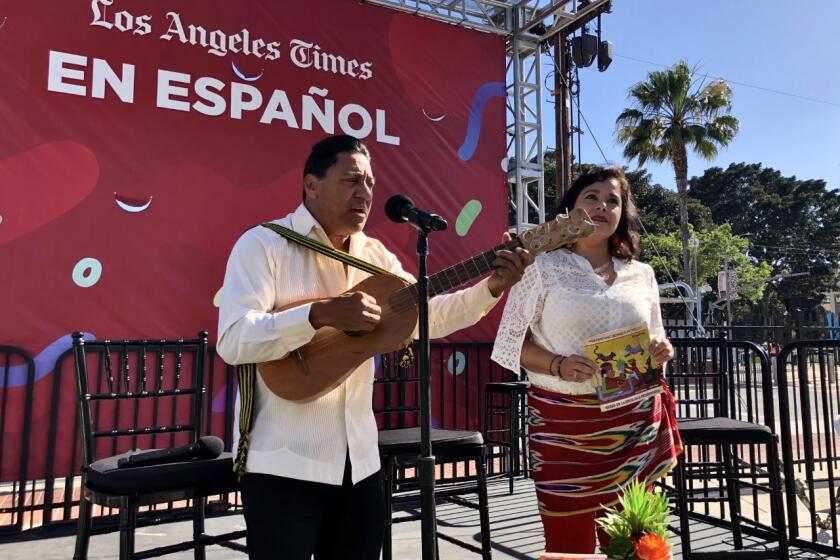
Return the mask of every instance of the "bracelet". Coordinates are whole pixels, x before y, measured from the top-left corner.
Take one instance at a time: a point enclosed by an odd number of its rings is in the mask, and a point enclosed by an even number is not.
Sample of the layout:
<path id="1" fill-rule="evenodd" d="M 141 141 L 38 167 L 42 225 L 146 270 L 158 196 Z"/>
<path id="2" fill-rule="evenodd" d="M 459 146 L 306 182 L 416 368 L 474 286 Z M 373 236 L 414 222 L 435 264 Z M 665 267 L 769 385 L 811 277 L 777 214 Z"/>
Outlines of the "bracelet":
<path id="1" fill-rule="evenodd" d="M 566 356 L 557 354 L 551 361 L 549 368 L 549 372 L 551 375 L 555 375 L 562 378 L 561 372 L 562 362 L 568 357 Z M 556 360 L 560 360 L 555 371 L 554 364 Z"/>

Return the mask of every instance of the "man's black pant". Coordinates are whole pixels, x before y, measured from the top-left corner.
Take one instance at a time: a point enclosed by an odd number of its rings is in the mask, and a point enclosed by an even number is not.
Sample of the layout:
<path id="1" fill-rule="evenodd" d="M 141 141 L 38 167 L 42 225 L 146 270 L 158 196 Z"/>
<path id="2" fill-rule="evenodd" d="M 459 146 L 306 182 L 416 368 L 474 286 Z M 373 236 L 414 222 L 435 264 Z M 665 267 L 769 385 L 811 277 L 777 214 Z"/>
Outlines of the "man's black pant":
<path id="1" fill-rule="evenodd" d="M 247 542 L 250 560 L 309 560 L 314 553 L 315 560 L 379 560 L 384 531 L 385 515 L 382 491 L 381 471 L 353 485 L 350 478 L 350 468 L 348 459 L 342 486 L 331 485 L 262 474 L 246 474 L 242 479 L 241 490 L 247 527 Z"/>

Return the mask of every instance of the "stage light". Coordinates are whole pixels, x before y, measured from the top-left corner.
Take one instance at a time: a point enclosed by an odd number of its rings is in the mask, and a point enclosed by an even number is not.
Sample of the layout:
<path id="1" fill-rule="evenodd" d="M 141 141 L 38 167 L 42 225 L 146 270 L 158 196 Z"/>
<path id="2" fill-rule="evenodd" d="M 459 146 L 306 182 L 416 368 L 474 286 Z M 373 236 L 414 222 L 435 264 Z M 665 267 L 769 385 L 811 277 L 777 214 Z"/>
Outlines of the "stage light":
<path id="1" fill-rule="evenodd" d="M 595 35 L 587 34 L 573 37 L 570 42 L 571 43 L 572 59 L 575 65 L 579 67 L 587 67 L 591 65 L 598 54 L 598 39 Z"/>
<path id="2" fill-rule="evenodd" d="M 610 65 L 612 61 L 612 50 L 613 44 L 609 41 L 601 41 L 598 50 L 598 60 L 597 64 L 599 72 L 604 72 Z"/>

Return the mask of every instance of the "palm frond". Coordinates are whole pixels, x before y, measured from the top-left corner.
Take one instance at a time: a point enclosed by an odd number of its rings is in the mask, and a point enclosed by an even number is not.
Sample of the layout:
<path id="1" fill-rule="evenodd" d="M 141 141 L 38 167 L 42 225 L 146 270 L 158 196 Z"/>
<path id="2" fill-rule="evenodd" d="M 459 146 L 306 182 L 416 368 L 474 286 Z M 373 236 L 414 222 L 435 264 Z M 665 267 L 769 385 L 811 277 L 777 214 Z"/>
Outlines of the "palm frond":
<path id="1" fill-rule="evenodd" d="M 619 114 L 616 120 L 616 124 L 618 127 L 633 126 L 637 125 L 639 121 L 644 117 L 643 112 L 634 108 L 627 108 Z"/>

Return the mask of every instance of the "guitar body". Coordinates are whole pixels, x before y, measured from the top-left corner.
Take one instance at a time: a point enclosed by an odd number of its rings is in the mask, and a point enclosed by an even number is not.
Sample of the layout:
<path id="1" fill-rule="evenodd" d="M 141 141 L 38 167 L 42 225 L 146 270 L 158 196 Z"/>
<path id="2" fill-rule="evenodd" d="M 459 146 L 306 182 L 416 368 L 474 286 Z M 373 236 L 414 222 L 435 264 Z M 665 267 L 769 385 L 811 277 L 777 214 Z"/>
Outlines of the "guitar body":
<path id="1" fill-rule="evenodd" d="M 372 275 L 349 290 L 355 292 L 362 291 L 374 297 L 382 310 L 382 319 L 374 330 L 358 334 L 348 334 L 330 327 L 319 328 L 314 337 L 309 343 L 281 359 L 258 364 L 258 370 L 266 386 L 275 394 L 284 399 L 304 402 L 313 400 L 335 389 L 365 361 L 378 354 L 389 352 L 402 348 L 410 341 L 418 319 L 418 311 L 415 305 L 397 312 L 391 305 L 391 295 L 406 286 L 406 282 L 396 276 Z M 300 305 L 304 302 L 296 302 L 277 311 Z"/>
<path id="2" fill-rule="evenodd" d="M 268 389 L 283 399 L 305 402 L 313 400 L 335 389 L 365 361 L 378 354 L 394 351 L 410 343 L 418 318 L 416 286 L 406 290 L 407 283 L 398 277 L 382 274 L 369 277 L 352 288 L 352 292 L 362 291 L 374 297 L 382 310 L 381 321 L 373 331 L 362 333 L 347 333 L 328 327 L 320 328 L 311 341 L 283 359 L 258 364 L 258 370 Z M 556 216 L 553 220 L 521 233 L 518 239 L 509 241 L 488 251 L 443 270 L 429 277 L 430 296 L 453 289 L 490 272 L 497 249 L 513 250 L 520 246 L 535 255 L 570 243 L 593 232 L 595 227 L 584 210 L 577 208 L 568 213 Z M 295 302 L 277 311 L 297 306 L 312 300 Z"/>

